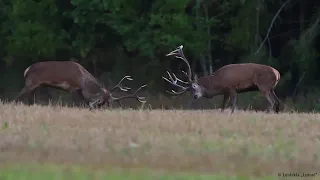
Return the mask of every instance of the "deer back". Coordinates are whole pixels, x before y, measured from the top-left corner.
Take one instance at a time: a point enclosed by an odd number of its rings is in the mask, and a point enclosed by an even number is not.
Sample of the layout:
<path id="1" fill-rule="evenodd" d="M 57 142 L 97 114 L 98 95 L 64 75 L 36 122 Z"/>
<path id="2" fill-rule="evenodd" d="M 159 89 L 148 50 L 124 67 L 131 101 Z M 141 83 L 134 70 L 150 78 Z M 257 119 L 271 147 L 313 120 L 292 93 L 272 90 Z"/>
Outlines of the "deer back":
<path id="1" fill-rule="evenodd" d="M 39 62 L 32 65 L 26 69 L 24 74 L 25 80 L 27 85 L 36 85 L 45 84 L 53 86 L 59 87 L 66 90 L 70 90 L 82 88 L 84 87 L 98 89 L 103 86 L 82 66 L 76 62 L 66 61 L 47 61 L 45 62 Z"/>
<path id="2" fill-rule="evenodd" d="M 269 66 L 260 64 L 250 63 L 243 63 L 241 64 L 231 64 L 224 66 L 220 68 L 211 75 L 203 77 L 198 80 L 199 84 L 200 84 L 206 88 L 213 88 L 222 89 L 229 88 L 227 89 L 235 88 L 244 89 L 250 87 L 254 85 L 266 83 L 272 85 L 270 84 L 275 84 L 279 81 L 280 77 L 279 72 L 275 69 Z"/>

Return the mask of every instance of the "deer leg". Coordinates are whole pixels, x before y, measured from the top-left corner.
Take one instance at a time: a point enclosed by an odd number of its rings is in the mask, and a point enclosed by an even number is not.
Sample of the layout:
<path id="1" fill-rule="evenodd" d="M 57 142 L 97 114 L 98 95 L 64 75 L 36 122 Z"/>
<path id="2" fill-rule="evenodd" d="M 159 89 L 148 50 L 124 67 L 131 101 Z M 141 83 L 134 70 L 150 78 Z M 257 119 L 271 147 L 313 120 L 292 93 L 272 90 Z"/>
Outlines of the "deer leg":
<path id="1" fill-rule="evenodd" d="M 33 89 L 29 91 L 28 102 L 29 106 L 30 105 L 36 104 L 35 103 L 36 89 L 40 86 L 34 86 L 36 87 L 32 88 Z"/>
<path id="2" fill-rule="evenodd" d="M 54 100 L 53 99 L 52 94 L 47 90 L 46 91 L 49 102 L 50 101 Z"/>
<path id="3" fill-rule="evenodd" d="M 43 94 L 45 94 L 47 97 L 47 99 L 48 101 L 52 100 L 52 96 L 50 92 L 49 91 L 49 87 L 47 86 L 42 86 L 41 90 L 40 88 L 40 93 Z"/>
<path id="4" fill-rule="evenodd" d="M 95 108 L 97 108 L 101 110 L 102 110 L 103 105 L 106 103 L 102 96 L 100 96 L 95 99 L 94 100 L 94 104 Z"/>
<path id="5" fill-rule="evenodd" d="M 270 109 L 273 109 L 275 102 L 275 101 L 271 94 L 271 91 L 268 91 L 264 93 L 265 97 L 266 97 L 270 104 L 270 106 L 267 110 L 267 112 L 270 112 Z"/>
<path id="6" fill-rule="evenodd" d="M 271 90 L 271 96 L 273 97 L 274 101 L 274 103 L 275 109 L 274 109 L 276 113 L 279 113 L 280 101 L 276 94 L 275 94 L 274 90 Z"/>
<path id="7" fill-rule="evenodd" d="M 81 95 L 86 103 L 89 107 L 90 111 L 91 110 L 95 107 L 96 102 L 97 104 L 96 100 L 98 99 L 95 99 L 93 94 L 89 93 L 87 90 L 83 89 L 81 89 L 79 95 L 81 94 Z"/>
<path id="8" fill-rule="evenodd" d="M 104 101 L 102 96 L 98 94 L 93 94 L 84 89 L 83 90 L 82 88 L 81 93 L 83 96 L 88 105 L 89 105 L 90 109 L 91 110 L 95 108 L 99 107 L 104 104 Z"/>
<path id="9" fill-rule="evenodd" d="M 79 104 L 80 108 L 83 104 L 83 102 L 88 105 L 89 105 L 89 103 L 84 97 L 81 91 L 83 90 L 80 89 L 76 89 L 71 91 L 73 101 L 76 101 L 77 103 L 78 106 Z M 75 96 L 77 96 L 76 100 L 75 97 Z"/>
<path id="10" fill-rule="evenodd" d="M 232 106 L 231 113 L 234 113 L 235 108 L 236 108 L 237 94 L 235 90 L 232 90 L 230 93 L 231 100 Z"/>
<path id="11" fill-rule="evenodd" d="M 229 100 L 230 100 L 230 96 L 229 93 L 225 93 L 223 97 L 222 105 L 221 108 L 221 112 L 223 112 L 225 108 L 226 104 L 228 104 Z"/>
<path id="12" fill-rule="evenodd" d="M 50 94 L 49 89 L 50 88 L 46 87 L 45 92 L 47 96 L 49 102 L 50 104 L 53 100 L 53 97 L 51 93 Z"/>
<path id="13" fill-rule="evenodd" d="M 36 95 L 35 91 L 31 91 L 28 96 L 27 101 L 28 103 L 26 104 L 31 105 L 35 104 L 35 93 Z"/>
<path id="14" fill-rule="evenodd" d="M 21 97 L 25 95 L 30 91 L 29 88 L 25 87 L 23 87 L 23 88 L 15 98 L 15 102 L 18 102 L 16 101 L 20 100 Z"/>
<path id="15" fill-rule="evenodd" d="M 26 94 L 28 97 L 28 103 L 30 106 L 31 102 L 30 104 L 30 99 L 34 99 L 33 98 L 33 97 L 31 98 L 31 95 L 33 95 L 34 91 L 38 86 L 34 86 L 30 87 L 31 86 L 25 86 L 19 93 L 16 97 L 15 99 L 15 103 L 16 102 L 21 99 L 21 97 L 25 96 Z"/>
<path id="16" fill-rule="evenodd" d="M 43 95 L 45 95 L 46 99 L 44 100 L 46 101 L 50 104 L 52 102 L 53 98 L 50 92 L 48 91 L 50 91 L 49 88 L 51 87 L 47 86 L 42 86 L 42 90 L 41 88 L 40 91 L 37 92 Z"/>

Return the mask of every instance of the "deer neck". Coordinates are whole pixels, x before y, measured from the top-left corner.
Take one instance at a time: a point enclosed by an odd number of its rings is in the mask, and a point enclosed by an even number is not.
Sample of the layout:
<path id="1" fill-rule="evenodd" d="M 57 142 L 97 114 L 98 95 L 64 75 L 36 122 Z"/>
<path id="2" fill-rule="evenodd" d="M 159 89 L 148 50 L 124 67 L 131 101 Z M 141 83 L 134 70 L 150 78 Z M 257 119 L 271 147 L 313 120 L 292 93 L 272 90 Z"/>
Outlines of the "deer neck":
<path id="1" fill-rule="evenodd" d="M 217 95 L 221 94 L 221 89 L 218 83 L 217 85 L 217 82 L 220 82 L 215 80 L 215 76 L 213 75 L 208 75 L 210 76 L 203 77 L 198 80 L 201 87 L 202 87 L 203 93 L 203 97 L 207 98 L 211 98 Z"/>
<path id="2" fill-rule="evenodd" d="M 202 89 L 203 91 L 203 97 L 207 98 L 211 98 L 213 96 L 211 92 L 206 88 L 203 87 Z"/>
<path id="3" fill-rule="evenodd" d="M 221 92 L 219 88 L 214 86 L 210 87 L 205 87 L 201 88 L 203 89 L 203 97 L 208 98 L 213 98 L 213 97 L 218 95 L 222 93 Z"/>
<path id="4" fill-rule="evenodd" d="M 97 93 L 102 91 L 103 92 L 104 92 L 103 87 L 93 76 L 87 75 L 88 76 L 83 76 L 82 79 L 81 83 L 82 89 L 90 89 L 91 92 Z"/>

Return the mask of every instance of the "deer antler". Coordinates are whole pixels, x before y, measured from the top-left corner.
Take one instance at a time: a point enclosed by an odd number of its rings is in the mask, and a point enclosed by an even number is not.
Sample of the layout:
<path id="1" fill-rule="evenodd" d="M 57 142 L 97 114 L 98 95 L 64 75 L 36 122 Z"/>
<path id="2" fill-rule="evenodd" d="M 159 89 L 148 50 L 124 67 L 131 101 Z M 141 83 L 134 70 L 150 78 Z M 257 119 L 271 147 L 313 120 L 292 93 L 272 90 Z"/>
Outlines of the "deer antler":
<path id="1" fill-rule="evenodd" d="M 191 84 L 188 82 L 182 81 L 181 79 L 177 78 L 175 74 L 173 73 L 172 72 L 172 77 L 168 71 L 167 72 L 167 73 L 169 77 L 169 79 L 168 79 L 164 77 L 161 77 L 172 85 L 174 86 L 182 89 L 183 90 L 179 92 L 173 91 L 175 90 L 167 91 L 166 89 L 166 92 L 170 93 L 172 95 L 177 95 L 176 98 L 179 97 L 185 93 L 189 88 L 178 84 L 176 83 L 181 82 L 187 84 Z"/>
<path id="2" fill-rule="evenodd" d="M 182 69 L 182 73 L 188 78 L 188 74 L 184 71 Z M 187 84 L 191 84 L 189 82 L 181 81 L 180 82 Z"/>
<path id="3" fill-rule="evenodd" d="M 162 77 L 162 78 L 174 86 L 178 87 L 179 88 L 184 89 L 187 87 L 177 84 L 177 82 L 181 82 L 188 85 L 191 83 L 180 80 L 182 79 L 177 78 L 175 74 L 173 72 L 171 77 L 171 75 L 167 70 L 167 73 L 169 77 L 169 79 L 168 79 L 164 77 Z"/>
<path id="4" fill-rule="evenodd" d="M 120 97 L 116 98 L 118 97 L 113 97 L 111 93 L 110 96 L 113 102 L 114 101 L 118 101 L 118 103 L 122 106 L 122 105 L 119 101 L 124 99 L 129 98 L 133 98 L 142 103 L 144 103 L 147 101 L 143 100 L 146 98 L 144 97 L 137 96 L 138 91 L 139 91 L 143 88 L 147 86 L 146 84 L 141 86 L 131 95 L 129 95 Z"/>
<path id="5" fill-rule="evenodd" d="M 193 82 L 192 81 L 192 73 L 190 65 L 188 61 L 184 55 L 182 48 L 183 50 L 183 45 L 181 45 L 178 47 L 177 48 L 166 55 L 167 56 L 175 55 L 175 57 L 181 59 L 187 64 L 188 68 L 188 73 L 183 72 L 187 75 L 189 83 Z"/>
<path id="6" fill-rule="evenodd" d="M 127 80 L 131 80 L 129 81 L 134 80 L 130 77 L 132 76 L 124 76 L 119 82 L 118 84 L 113 87 L 110 91 L 110 93 L 114 92 L 118 87 L 121 91 L 125 91 L 125 92 L 131 89 L 131 88 L 123 86 L 121 83 L 122 83 L 122 81 L 126 79 Z"/>

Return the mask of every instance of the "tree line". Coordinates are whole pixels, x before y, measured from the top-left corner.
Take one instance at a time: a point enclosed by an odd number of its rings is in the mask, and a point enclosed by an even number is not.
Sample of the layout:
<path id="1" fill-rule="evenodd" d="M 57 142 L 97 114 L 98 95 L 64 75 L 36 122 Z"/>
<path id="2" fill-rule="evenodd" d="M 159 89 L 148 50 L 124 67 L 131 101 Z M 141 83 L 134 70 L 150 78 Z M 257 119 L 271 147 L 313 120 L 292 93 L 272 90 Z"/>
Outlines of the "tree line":
<path id="1" fill-rule="evenodd" d="M 158 93 L 169 87 L 161 78 L 169 70 L 178 74 L 186 68 L 183 62 L 166 57 L 165 54 L 180 45 L 184 45 L 184 52 L 190 62 L 193 71 L 199 76 L 208 75 L 224 65 L 232 63 L 251 62 L 266 64 L 275 67 L 281 74 L 281 79 L 276 92 L 282 96 L 288 96 L 292 97 L 303 92 L 307 94 L 318 88 L 319 80 L 317 72 L 320 68 L 319 63 L 320 42 L 319 37 L 320 2 L 316 1 L 290 0 L 161 0 L 94 0 L 90 1 L 80 0 L 0 0 L 0 20 L 1 24 L 0 37 L 0 78 L 1 82 L 0 93 L 3 98 L 11 98 L 23 85 L 23 70 L 31 64 L 39 61 L 56 60 L 70 60 L 77 61 L 89 70 L 93 75 L 102 80 L 107 84 L 115 83 L 118 79 L 127 74 L 133 76 L 137 84 L 147 83 L 150 92 Z"/>

